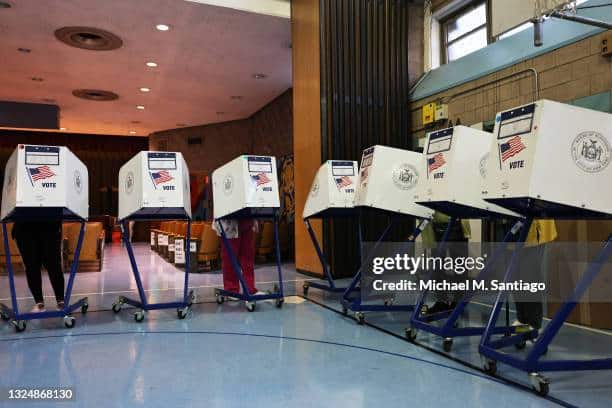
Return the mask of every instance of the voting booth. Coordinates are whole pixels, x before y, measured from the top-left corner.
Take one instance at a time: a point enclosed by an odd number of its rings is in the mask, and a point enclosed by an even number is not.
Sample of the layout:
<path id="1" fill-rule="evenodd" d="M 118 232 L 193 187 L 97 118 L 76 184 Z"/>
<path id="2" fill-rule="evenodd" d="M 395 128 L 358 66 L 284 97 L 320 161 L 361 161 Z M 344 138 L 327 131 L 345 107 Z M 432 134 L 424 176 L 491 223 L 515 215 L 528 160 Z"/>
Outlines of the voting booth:
<path id="1" fill-rule="evenodd" d="M 130 221 L 147 220 L 182 220 L 187 221 L 186 247 L 190 247 L 191 227 L 191 205 L 189 171 L 183 156 L 180 152 L 162 152 L 144 151 L 137 154 L 122 166 L 119 172 L 119 219 L 122 231 L 122 238 L 129 256 L 131 268 L 135 278 L 140 300 L 134 300 L 121 295 L 111 308 L 117 314 L 125 303 L 138 309 L 134 314 L 134 319 L 140 323 L 144 318 L 144 313 L 151 310 L 176 308 L 178 318 L 183 319 L 187 316 L 194 298 L 193 291 L 188 291 L 189 263 L 190 250 L 186 254 L 187 260 L 184 273 L 184 284 L 182 300 L 176 302 L 154 303 L 148 302 L 128 234 Z M 167 235 L 160 233 L 155 236 L 155 246 L 162 247 L 164 236 L 167 248 Z"/>
<path id="2" fill-rule="evenodd" d="M 213 188 L 214 218 L 217 220 L 229 217 L 233 218 L 246 217 L 273 216 L 280 207 L 276 160 L 273 156 L 263 156 L 243 155 L 216 169 L 212 175 Z"/>
<path id="3" fill-rule="evenodd" d="M 344 293 L 341 301 L 344 313 L 349 310 L 356 311 L 355 316 L 358 323 L 363 324 L 365 320 L 364 311 L 412 311 L 415 305 L 393 305 L 393 299 L 386 299 L 384 305 L 374 304 L 362 304 L 360 295 L 352 297 L 351 293 L 359 290 L 363 266 L 369 263 L 369 259 L 388 234 L 395 222 L 402 216 L 409 216 L 417 219 L 417 226 L 406 242 L 413 242 L 427 224 L 433 215 L 433 210 L 415 203 L 414 195 L 424 176 L 423 169 L 425 159 L 421 153 L 379 145 L 367 148 L 363 151 L 359 173 L 359 177 L 355 200 L 355 206 L 361 208 L 367 207 L 379 212 L 390 215 L 390 220 L 386 228 L 373 246 L 368 254 L 362 257 L 361 266 Z M 361 235 L 361 221 L 359 226 Z"/>
<path id="4" fill-rule="evenodd" d="M 226 297 L 244 300 L 248 311 L 254 312 L 257 300 L 274 299 L 277 307 L 281 307 L 284 301 L 278 229 L 278 212 L 280 208 L 280 203 L 277 173 L 276 158 L 272 156 L 242 155 L 216 169 L 212 175 L 213 201 L 214 208 L 213 212 L 217 230 L 220 232 L 222 244 L 229 254 L 234 270 L 238 276 L 242 289 L 241 293 L 227 291 L 219 289 L 215 289 L 215 296 L 218 304 L 222 304 Z M 229 243 L 222 220 L 234 220 L 240 218 L 272 218 L 274 222 L 274 231 L 277 269 L 279 282 L 270 293 L 263 295 L 257 295 L 250 293 L 246 284 L 240 264 Z"/>
<path id="5" fill-rule="evenodd" d="M 612 218 L 612 124 L 612 115 L 548 100 L 538 101 L 501 112 L 496 115 L 493 141 L 490 146 L 487 177 L 483 187 L 483 196 L 485 200 L 525 215 L 526 221 L 506 272 L 503 283 L 514 281 L 515 267 L 534 218 L 581 219 L 608 219 Z M 548 394 L 550 381 L 539 372 L 612 369 L 612 358 L 595 358 L 587 360 L 560 360 L 543 357 L 555 337 L 601 270 L 612 252 L 612 235 L 610 235 L 595 258 L 580 276 L 571 294 L 559 307 L 541 332 L 534 330 L 504 338 L 495 338 L 495 326 L 508 295 L 504 292 L 498 295 L 479 347 L 487 372 L 494 373 L 498 361 L 527 372 L 533 388 L 542 395 Z M 522 344 L 530 338 L 534 343 L 527 355 L 513 355 L 503 351 L 505 347 Z"/>
<path id="6" fill-rule="evenodd" d="M 11 320 L 17 331 L 25 330 L 27 320 L 54 317 L 64 317 L 64 324 L 68 327 L 73 327 L 75 322 L 71 312 L 79 308 L 85 313 L 88 307 L 86 297 L 70 305 L 70 297 L 77 268 L 83 238 L 85 222 L 89 214 L 88 188 L 88 169 L 67 147 L 57 146 L 23 145 L 19 144 L 6 163 L 2 195 L 1 215 L 5 249 L 12 302 L 12 308 L 1 305 L 0 315 L 7 320 Z M 17 305 L 13 270 L 11 262 L 6 223 L 17 221 L 50 221 L 75 220 L 82 223 L 65 295 L 65 309 L 58 311 L 49 311 L 34 313 L 20 313 Z"/>
<path id="7" fill-rule="evenodd" d="M 428 133 L 425 140 L 423 155 L 425 159 L 422 170 L 425 175 L 415 195 L 415 202 L 448 215 L 450 219 L 446 228 L 449 232 L 452 227 L 462 219 L 484 218 L 489 219 L 503 218 L 510 219 L 521 219 L 521 215 L 498 205 L 482 200 L 482 183 L 488 177 L 487 166 L 490 156 L 490 146 L 495 138 L 491 133 L 464 126 L 457 126 Z M 472 299 L 470 293 L 465 293 L 449 312 L 431 315 L 420 313 L 424 306 L 428 291 L 423 289 L 411 318 L 411 325 L 406 331 L 406 337 L 414 342 L 419 329 L 443 338 L 443 347 L 445 351 L 450 352 L 455 337 L 476 336 L 484 332 L 485 326 L 458 327 L 457 322 Z M 493 263 L 489 258 L 488 263 L 476 279 L 483 279 L 490 274 Z M 444 253 L 446 249 L 448 232 L 437 245 L 436 253 Z M 515 227 L 511 229 L 512 233 L 505 236 L 504 242 L 513 237 L 519 230 L 520 221 L 515 221 Z M 499 327 L 494 330 L 508 335 L 513 332 L 513 328 Z M 493 260 L 501 254 L 493 254 Z"/>
<path id="8" fill-rule="evenodd" d="M 565 218 L 574 219 L 597 218 L 612 218 L 612 191 L 609 187 L 612 183 L 612 118 L 610 114 L 547 100 L 540 100 L 534 103 L 497 113 L 494 131 L 494 141 L 490 144 L 487 177 L 484 181 L 482 190 L 484 199 L 522 214 L 536 216 L 540 218 Z"/>
<path id="9" fill-rule="evenodd" d="M 306 219 L 310 217 L 332 215 L 354 209 L 354 202 L 358 178 L 358 166 L 356 161 L 329 160 L 321 165 L 312 183 L 309 195 L 305 204 L 302 217 Z"/>
<path id="10" fill-rule="evenodd" d="M 424 159 L 421 153 L 385 146 L 377 145 L 364 150 L 361 161 L 358 186 L 355 199 L 355 206 L 363 206 L 424 219 L 430 219 L 433 214 L 432 210 L 415 203 L 414 194 L 425 175 L 423 170 L 424 166 Z"/>
<path id="11" fill-rule="evenodd" d="M 342 293 L 346 288 L 336 286 L 322 250 L 310 223 L 310 218 L 324 218 L 353 216 L 357 214 L 354 204 L 355 195 L 358 182 L 358 165 L 356 161 L 336 160 L 328 160 L 321 165 L 314 178 L 304 208 L 302 217 L 322 267 L 327 283 L 312 282 L 308 281 L 304 283 L 303 288 L 304 295 L 308 294 L 309 287 L 313 287 L 331 292 Z"/>
<path id="12" fill-rule="evenodd" d="M 520 215 L 495 204 L 484 201 L 482 197 L 482 184 L 487 175 L 486 170 L 493 134 L 464 126 L 456 126 L 451 128 L 429 133 L 426 138 L 424 152 L 425 160 L 421 169 L 424 176 L 421 180 L 414 197 L 415 201 L 420 204 L 448 215 L 466 219 L 473 218 L 502 217 L 513 218 L 520 217 Z"/>
<path id="13" fill-rule="evenodd" d="M 178 152 L 159 152 L 143 151 L 136 155 L 121 167 L 119 174 L 119 220 L 129 219 L 133 220 L 142 219 L 182 219 L 191 218 L 189 171 L 182 154 Z"/>

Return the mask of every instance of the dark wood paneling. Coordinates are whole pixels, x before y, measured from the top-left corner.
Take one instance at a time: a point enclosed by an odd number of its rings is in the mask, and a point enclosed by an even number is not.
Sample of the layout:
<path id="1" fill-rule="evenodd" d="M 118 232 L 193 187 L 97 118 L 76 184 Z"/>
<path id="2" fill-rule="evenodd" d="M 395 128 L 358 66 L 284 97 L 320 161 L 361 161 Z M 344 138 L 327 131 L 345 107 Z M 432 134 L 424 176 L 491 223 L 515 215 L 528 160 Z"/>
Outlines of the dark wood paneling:
<path id="1" fill-rule="evenodd" d="M 410 2 L 402 0 L 321 0 L 321 140 L 322 160 L 335 159 L 345 159 L 360 160 L 362 151 L 367 147 L 378 144 L 407 149 L 411 147 L 408 101 L 409 81 L 409 20 Z M 324 223 L 324 244 L 337 277 L 353 274 L 358 264 L 357 223 L 350 220 L 335 220 Z M 363 218 L 364 236 L 366 240 L 376 239 L 385 227 L 389 217 L 367 212 Z M 404 239 L 410 232 L 411 222 L 406 222 L 394 229 L 388 238 L 395 240 Z"/>

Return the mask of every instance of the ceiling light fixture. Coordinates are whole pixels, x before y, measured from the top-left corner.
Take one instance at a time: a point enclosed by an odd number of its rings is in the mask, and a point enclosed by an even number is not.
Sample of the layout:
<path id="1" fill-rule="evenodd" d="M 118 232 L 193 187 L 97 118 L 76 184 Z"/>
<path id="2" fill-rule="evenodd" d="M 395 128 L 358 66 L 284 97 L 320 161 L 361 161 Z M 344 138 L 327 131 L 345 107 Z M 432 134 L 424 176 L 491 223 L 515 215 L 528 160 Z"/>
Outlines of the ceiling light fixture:
<path id="1" fill-rule="evenodd" d="M 170 28 L 170 26 L 165 24 L 157 24 L 156 27 L 157 30 L 160 31 L 168 31 Z"/>
<path id="2" fill-rule="evenodd" d="M 132 130 L 128 132 L 131 134 L 136 134 L 137 132 Z"/>
<path id="3" fill-rule="evenodd" d="M 142 92 L 150 92 L 150 88 L 146 87 L 142 87 L 138 89 Z"/>
<path id="4" fill-rule="evenodd" d="M 137 105 L 136 108 L 140 110 L 144 110 L 145 108 L 145 106 L 141 105 Z"/>
<path id="5" fill-rule="evenodd" d="M 157 63 L 150 61 L 148 62 L 146 62 L 146 66 L 151 67 L 157 67 L 158 65 Z"/>
<path id="6" fill-rule="evenodd" d="M 43 78 L 37 77 L 31 77 L 30 79 L 35 82 L 43 82 L 44 80 Z"/>
<path id="7" fill-rule="evenodd" d="M 60 130 L 61 131 L 65 131 L 68 129 L 64 127 L 60 127 L 59 131 Z"/>
<path id="8" fill-rule="evenodd" d="M 267 75 L 262 73 L 257 73 L 252 76 L 256 79 L 263 79 L 267 78 Z"/>

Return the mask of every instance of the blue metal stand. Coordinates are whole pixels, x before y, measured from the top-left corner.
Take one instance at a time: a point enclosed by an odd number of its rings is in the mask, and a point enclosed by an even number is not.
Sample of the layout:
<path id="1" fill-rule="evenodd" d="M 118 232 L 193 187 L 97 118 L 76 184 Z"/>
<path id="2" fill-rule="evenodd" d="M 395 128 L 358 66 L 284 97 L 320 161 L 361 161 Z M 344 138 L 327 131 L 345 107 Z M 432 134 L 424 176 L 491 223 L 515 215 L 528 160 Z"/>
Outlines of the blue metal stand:
<path id="1" fill-rule="evenodd" d="M 74 281 L 78 268 L 78 263 L 84 235 L 85 223 L 84 219 L 80 221 L 81 226 L 73 260 L 65 293 L 64 300 L 65 305 L 63 310 L 49 311 L 29 313 L 20 313 L 19 311 L 14 279 L 14 273 L 11 258 L 9 242 L 5 219 L 2 223 L 3 242 L 5 253 L 9 283 L 12 304 L 10 308 L 3 304 L 0 304 L 0 315 L 3 320 L 11 321 L 18 333 L 26 329 L 26 321 L 30 320 L 57 317 L 63 317 L 65 327 L 72 328 L 75 324 L 75 319 L 72 312 L 80 308 L 84 315 L 88 309 L 88 298 L 85 297 L 72 304 L 70 302 Z"/>
<path id="2" fill-rule="evenodd" d="M 570 297 L 566 299 L 539 336 L 532 331 L 498 339 L 492 338 L 495 333 L 495 325 L 507 294 L 503 292 L 499 293 L 479 346 L 479 352 L 483 357 L 485 370 L 491 374 L 495 373 L 497 362 L 501 362 L 528 373 L 531 384 L 535 391 L 542 395 L 547 395 L 550 381 L 538 372 L 551 371 L 567 371 L 612 369 L 612 358 L 604 358 L 588 360 L 559 360 L 547 359 L 541 362 L 540 358 L 547 352 L 548 347 L 595 278 L 612 252 L 612 235 L 610 235 L 603 245 L 594 261 L 590 263 L 585 273 L 579 281 Z M 504 282 L 509 282 L 516 267 L 517 259 L 523 246 L 532 219 L 530 217 L 525 226 L 504 277 Z M 520 358 L 500 351 L 503 347 L 523 343 L 528 338 L 537 339 L 525 358 Z"/>
<path id="3" fill-rule="evenodd" d="M 367 261 L 362 260 L 361 265 L 357 271 L 349 285 L 344 292 L 341 300 L 342 310 L 343 314 L 347 314 L 349 310 L 355 312 L 355 317 L 358 323 L 362 325 L 365 321 L 365 316 L 363 312 L 369 311 L 376 312 L 411 311 L 414 309 L 415 305 L 395 305 L 388 301 L 383 304 L 362 304 L 361 293 L 359 286 L 362 275 L 362 270 L 364 266 L 368 264 L 376 250 L 388 234 L 396 219 L 391 218 L 387 226 L 374 245 L 366 255 Z M 427 220 L 421 220 L 415 229 L 413 233 L 406 242 L 409 243 L 413 242 L 423 230 L 429 221 Z M 359 234 L 360 244 L 362 241 L 361 222 L 359 222 Z M 354 292 L 359 292 L 359 296 L 353 297 L 350 295 Z"/>
<path id="4" fill-rule="evenodd" d="M 425 314 L 421 313 L 427 293 L 427 291 L 423 291 L 420 296 L 419 300 L 411 318 L 411 327 L 406 330 L 406 337 L 413 342 L 416 338 L 419 329 L 444 338 L 443 345 L 444 350 L 448 352 L 452 349 L 453 338 L 482 335 L 485 330 L 485 326 L 456 327 L 458 320 L 477 292 L 472 291 L 465 293 L 454 309 L 433 314 Z M 488 260 L 485 266 L 476 279 L 478 280 L 485 279 L 489 276 L 493 266 L 505 249 L 504 245 L 496 250 Z M 520 220 L 515 222 L 511 230 L 507 232 L 502 242 L 504 244 L 510 241 L 520 230 L 524 231 L 523 224 L 525 222 Z M 438 245 L 437 254 L 440 256 L 445 248 L 449 233 L 453 223 L 459 220 L 455 218 L 451 218 L 445 232 L 443 240 Z M 515 327 L 505 326 L 492 328 L 493 333 L 509 336 L 515 332 Z M 432 323 L 444 320 L 442 324 L 437 326 Z"/>
<path id="5" fill-rule="evenodd" d="M 219 229 L 221 234 L 222 243 L 228 252 L 234 270 L 239 280 L 242 291 L 241 293 L 229 291 L 222 289 L 215 289 L 215 296 L 218 304 L 223 304 L 226 298 L 231 298 L 244 301 L 246 307 L 249 312 L 255 311 L 257 301 L 269 300 L 274 299 L 277 307 L 282 307 L 284 300 L 284 295 L 280 248 L 278 226 L 279 222 L 278 217 L 278 213 L 276 210 L 273 216 L 276 263 L 278 275 L 278 284 L 274 286 L 274 290 L 266 294 L 257 295 L 250 293 L 244 277 L 243 271 L 239 261 L 230 244 L 224 229 L 222 223 L 218 222 Z M 270 218 L 262 216 L 261 217 L 253 216 L 253 218 Z"/>
<path id="6" fill-rule="evenodd" d="M 128 229 L 128 219 L 124 219 L 121 223 L 122 238 L 129 257 L 131 268 L 136 282 L 140 300 L 136 300 L 121 296 L 112 306 L 112 310 L 117 314 L 121 309 L 123 304 L 127 304 L 139 309 L 134 315 L 134 319 L 138 322 L 144 321 L 144 312 L 154 310 L 177 308 L 177 318 L 184 319 L 190 311 L 194 298 L 193 290 L 189 291 L 188 286 L 189 281 L 190 259 L 191 219 L 187 219 L 187 227 L 185 243 L 185 264 L 184 283 L 182 300 L 175 302 L 149 303 L 145 292 L 140 274 L 135 258 L 132 245 L 126 232 Z"/>
<path id="7" fill-rule="evenodd" d="M 304 222 L 322 267 L 324 273 L 324 277 L 327 283 L 322 283 L 311 281 L 306 281 L 303 286 L 303 290 L 304 296 L 307 296 L 310 287 L 316 288 L 331 293 L 344 293 L 348 287 L 337 287 L 329 269 L 329 265 L 312 228 L 309 219 L 305 219 Z M 361 230 L 359 230 L 359 249 L 361 252 Z M 355 291 L 359 291 L 358 287 L 353 290 Z"/>

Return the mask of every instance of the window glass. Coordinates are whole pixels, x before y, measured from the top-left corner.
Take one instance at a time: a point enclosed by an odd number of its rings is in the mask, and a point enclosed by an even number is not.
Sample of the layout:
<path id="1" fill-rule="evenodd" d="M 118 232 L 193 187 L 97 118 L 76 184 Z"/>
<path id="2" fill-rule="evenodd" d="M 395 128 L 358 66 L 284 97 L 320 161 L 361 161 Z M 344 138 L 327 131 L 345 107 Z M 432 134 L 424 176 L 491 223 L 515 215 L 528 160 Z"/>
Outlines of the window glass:
<path id="1" fill-rule="evenodd" d="M 447 57 L 448 63 L 487 46 L 487 31 L 486 27 L 484 27 L 448 45 L 447 52 Z"/>

